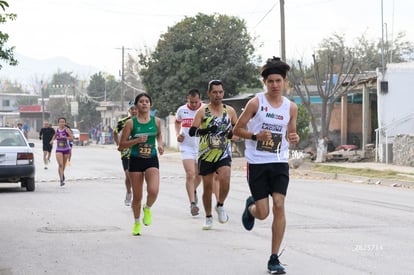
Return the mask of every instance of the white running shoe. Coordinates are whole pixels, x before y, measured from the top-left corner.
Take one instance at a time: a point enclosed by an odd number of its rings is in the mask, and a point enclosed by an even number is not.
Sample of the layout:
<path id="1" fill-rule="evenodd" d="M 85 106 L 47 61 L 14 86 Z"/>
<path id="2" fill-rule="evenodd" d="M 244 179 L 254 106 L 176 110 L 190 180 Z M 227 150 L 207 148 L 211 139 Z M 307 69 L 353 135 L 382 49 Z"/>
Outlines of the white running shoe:
<path id="1" fill-rule="evenodd" d="M 226 212 L 225 211 L 223 206 L 218 206 L 218 207 L 216 206 L 215 208 L 218 215 L 218 219 L 220 223 L 227 223 L 229 218 Z"/>
<path id="2" fill-rule="evenodd" d="M 132 194 L 131 192 L 127 192 L 126 195 L 124 202 L 126 206 L 130 206 L 131 204 Z"/>
<path id="3" fill-rule="evenodd" d="M 208 230 L 212 229 L 213 223 L 213 217 L 206 217 L 205 223 L 204 224 L 202 228 L 204 230 Z"/>

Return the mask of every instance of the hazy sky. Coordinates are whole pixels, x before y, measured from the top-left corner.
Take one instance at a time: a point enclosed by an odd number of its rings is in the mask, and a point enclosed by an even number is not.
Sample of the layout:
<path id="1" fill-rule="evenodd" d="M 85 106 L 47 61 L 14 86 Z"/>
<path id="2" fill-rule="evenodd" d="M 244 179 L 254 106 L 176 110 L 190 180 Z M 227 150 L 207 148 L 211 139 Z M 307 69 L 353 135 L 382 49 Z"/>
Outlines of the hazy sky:
<path id="1" fill-rule="evenodd" d="M 257 53 L 265 59 L 274 55 L 280 57 L 280 11 L 279 0 L 212 0 L 206 1 L 192 0 L 119 0 L 115 1 L 101 0 L 8 0 L 10 7 L 7 11 L 18 14 L 17 20 L 9 22 L 2 26 L 2 30 L 10 35 L 8 46 L 16 46 L 16 53 L 39 59 L 61 56 L 66 57 L 77 63 L 96 67 L 104 71 L 117 75 L 121 65 L 121 46 L 139 50 L 145 47 L 154 48 L 160 35 L 166 32 L 169 27 L 182 20 L 185 16 L 189 17 L 199 13 L 211 14 L 216 13 L 237 16 L 245 20 L 250 34 L 258 37 L 256 44 Z M 323 39 L 335 32 L 345 34 L 348 42 L 352 44 L 354 38 L 364 33 L 370 38 L 381 38 L 381 5 L 383 9 L 383 17 L 389 39 L 399 31 L 405 31 L 409 40 L 414 41 L 414 0 L 383 0 L 383 6 L 379 0 L 285 0 L 286 34 L 286 51 L 287 59 L 309 59 L 313 51 Z"/>

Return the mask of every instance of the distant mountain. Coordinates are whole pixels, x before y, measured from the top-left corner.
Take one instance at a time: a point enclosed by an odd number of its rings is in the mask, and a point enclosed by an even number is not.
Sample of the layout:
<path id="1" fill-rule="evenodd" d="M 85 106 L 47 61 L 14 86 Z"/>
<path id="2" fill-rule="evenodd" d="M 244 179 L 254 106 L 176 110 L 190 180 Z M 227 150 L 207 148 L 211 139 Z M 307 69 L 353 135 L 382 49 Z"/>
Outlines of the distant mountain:
<path id="1" fill-rule="evenodd" d="M 65 57 L 58 57 L 42 60 L 36 59 L 18 54 L 14 55 L 19 63 L 17 66 L 9 66 L 2 63 L 3 67 L 0 71 L 0 80 L 9 80 L 13 82 L 17 82 L 23 84 L 32 84 L 35 82 L 42 80 L 46 81 L 51 79 L 53 75 L 59 71 L 62 72 L 72 72 L 72 76 L 78 77 L 80 79 L 89 79 L 91 75 L 92 75 L 100 71 L 98 69 L 91 66 L 77 64 Z"/>

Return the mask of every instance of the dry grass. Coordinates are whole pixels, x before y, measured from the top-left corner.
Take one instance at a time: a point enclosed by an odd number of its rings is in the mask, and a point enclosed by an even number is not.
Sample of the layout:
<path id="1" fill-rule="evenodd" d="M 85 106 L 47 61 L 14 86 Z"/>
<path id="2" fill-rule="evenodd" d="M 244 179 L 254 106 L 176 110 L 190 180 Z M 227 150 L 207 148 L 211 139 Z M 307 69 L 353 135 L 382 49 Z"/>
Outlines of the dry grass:
<path id="1" fill-rule="evenodd" d="M 389 170 L 376 170 L 364 168 L 348 168 L 336 166 L 326 165 L 321 165 L 315 164 L 312 168 L 313 171 L 323 172 L 327 173 L 344 174 L 374 178 L 393 179 L 406 180 L 413 181 L 414 174 L 406 174 L 409 176 L 403 176 L 400 172 Z"/>

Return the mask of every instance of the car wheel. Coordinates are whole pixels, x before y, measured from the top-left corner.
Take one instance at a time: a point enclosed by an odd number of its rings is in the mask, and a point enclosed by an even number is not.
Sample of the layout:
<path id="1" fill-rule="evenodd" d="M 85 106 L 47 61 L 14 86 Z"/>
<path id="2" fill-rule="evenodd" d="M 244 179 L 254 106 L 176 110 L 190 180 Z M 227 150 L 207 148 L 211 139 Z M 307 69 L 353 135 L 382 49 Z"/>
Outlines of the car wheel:
<path id="1" fill-rule="evenodd" d="M 35 179 L 33 178 L 27 178 L 26 181 L 26 190 L 29 191 L 34 191 L 35 189 Z"/>

